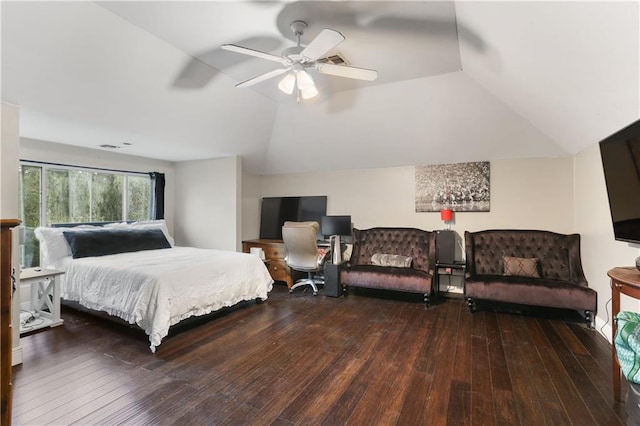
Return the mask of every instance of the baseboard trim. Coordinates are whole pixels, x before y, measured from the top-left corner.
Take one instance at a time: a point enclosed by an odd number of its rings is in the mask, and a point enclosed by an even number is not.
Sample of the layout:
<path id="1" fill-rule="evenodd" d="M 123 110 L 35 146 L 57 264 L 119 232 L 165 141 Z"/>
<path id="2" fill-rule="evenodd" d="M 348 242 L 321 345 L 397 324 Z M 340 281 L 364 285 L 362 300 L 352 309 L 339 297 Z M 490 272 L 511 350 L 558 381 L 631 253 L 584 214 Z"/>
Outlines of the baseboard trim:
<path id="1" fill-rule="evenodd" d="M 608 344 L 612 344 L 612 338 L 611 340 L 612 332 L 612 328 L 610 322 L 606 322 L 599 317 L 596 316 L 596 330 L 610 343 Z"/>
<path id="2" fill-rule="evenodd" d="M 18 347 L 14 347 L 12 351 L 12 366 L 19 365 L 17 364 L 22 364 L 23 360 L 23 354 L 22 347 L 20 346 Z"/>

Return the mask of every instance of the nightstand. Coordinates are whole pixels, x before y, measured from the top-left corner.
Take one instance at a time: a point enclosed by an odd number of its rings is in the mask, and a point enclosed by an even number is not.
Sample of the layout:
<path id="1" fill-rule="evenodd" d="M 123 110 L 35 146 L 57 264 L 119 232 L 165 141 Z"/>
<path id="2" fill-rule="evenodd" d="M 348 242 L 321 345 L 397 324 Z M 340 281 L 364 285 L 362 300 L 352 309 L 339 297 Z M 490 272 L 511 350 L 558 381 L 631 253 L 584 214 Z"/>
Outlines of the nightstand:
<path id="1" fill-rule="evenodd" d="M 464 286 L 466 263 L 463 261 L 448 262 L 450 263 L 438 262 L 436 264 L 436 281 L 435 285 L 437 294 L 441 293 L 440 288 L 440 276 L 449 276 L 449 284 L 451 281 L 451 276 L 457 276 L 461 277 L 462 281 L 462 286 L 459 290 L 456 288 L 457 291 L 451 291 L 450 289 L 446 292 L 459 293 L 464 293 Z"/>
<path id="2" fill-rule="evenodd" d="M 60 288 L 59 277 L 65 272 L 51 269 L 32 268 L 22 269 L 20 276 L 20 283 L 21 287 L 30 286 L 30 300 L 28 309 L 21 309 L 20 318 L 20 334 L 29 332 L 46 327 L 52 327 L 60 325 L 64 322 L 60 317 Z"/>

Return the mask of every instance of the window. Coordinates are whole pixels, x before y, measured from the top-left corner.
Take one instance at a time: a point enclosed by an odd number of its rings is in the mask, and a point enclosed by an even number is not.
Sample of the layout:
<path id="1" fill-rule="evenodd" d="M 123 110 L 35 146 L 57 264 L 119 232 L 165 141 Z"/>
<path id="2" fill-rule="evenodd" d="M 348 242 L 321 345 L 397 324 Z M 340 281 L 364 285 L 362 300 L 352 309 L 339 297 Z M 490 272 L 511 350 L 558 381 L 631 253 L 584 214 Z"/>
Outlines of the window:
<path id="1" fill-rule="evenodd" d="M 20 218 L 25 229 L 25 239 L 21 251 L 21 267 L 33 267 L 39 265 L 39 245 L 34 233 L 35 228 L 42 225 L 47 226 L 57 223 L 68 223 L 118 221 L 124 220 L 133 221 L 150 219 L 151 182 L 149 176 L 137 173 L 101 171 L 54 165 L 45 165 L 22 162 L 20 169 Z"/>
<path id="2" fill-rule="evenodd" d="M 135 176 L 129 176 L 127 180 L 127 220 L 132 221 L 146 220 L 150 218 L 150 204 L 151 182 L 149 177 Z"/>
<path id="3" fill-rule="evenodd" d="M 39 244 L 33 232 L 36 227 L 40 226 L 41 216 L 41 189 L 42 171 L 41 167 L 21 165 L 20 170 L 19 204 L 21 224 L 25 231 L 25 239 L 20 251 L 20 260 L 23 267 L 39 266 Z"/>

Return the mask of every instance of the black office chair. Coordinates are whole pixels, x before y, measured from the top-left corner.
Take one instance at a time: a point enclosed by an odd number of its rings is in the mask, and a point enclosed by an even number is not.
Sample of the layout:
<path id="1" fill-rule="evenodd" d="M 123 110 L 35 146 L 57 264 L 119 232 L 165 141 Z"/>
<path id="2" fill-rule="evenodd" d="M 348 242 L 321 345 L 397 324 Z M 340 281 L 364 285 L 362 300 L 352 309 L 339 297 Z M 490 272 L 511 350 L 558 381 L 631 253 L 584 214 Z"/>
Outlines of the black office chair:
<path id="1" fill-rule="evenodd" d="M 315 278 L 315 274 L 321 269 L 321 263 L 318 256 L 317 235 L 320 225 L 316 222 L 294 222 L 286 221 L 282 228 L 282 235 L 287 253 L 285 261 L 291 269 L 307 273 L 307 278 L 299 280 L 291 287 L 290 293 L 293 293 L 294 289 L 308 284 L 312 287 L 314 297 L 318 292 L 317 284 L 324 284 L 323 280 Z"/>

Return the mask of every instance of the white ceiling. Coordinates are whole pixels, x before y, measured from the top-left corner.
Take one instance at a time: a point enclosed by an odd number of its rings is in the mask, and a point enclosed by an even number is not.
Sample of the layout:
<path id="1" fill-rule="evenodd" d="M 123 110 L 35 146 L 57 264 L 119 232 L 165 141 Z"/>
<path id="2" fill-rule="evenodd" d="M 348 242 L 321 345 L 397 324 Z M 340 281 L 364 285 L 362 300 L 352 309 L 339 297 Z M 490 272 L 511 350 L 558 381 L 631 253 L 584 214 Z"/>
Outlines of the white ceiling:
<path id="1" fill-rule="evenodd" d="M 2 2 L 2 100 L 20 106 L 20 133 L 24 137 L 95 148 L 103 143 L 122 146 L 119 152 L 172 161 L 240 155 L 245 171 L 263 174 L 535 157 L 556 157 L 574 154 L 640 117 L 640 9 L 638 1 L 566 2 L 297 1 L 269 2 L 216 1 L 178 2 Z M 321 96 L 299 104 L 276 89 L 277 77 L 247 89 L 236 89 L 234 84 L 278 67 L 272 63 L 219 49 L 222 43 L 233 43 L 277 54 L 296 43 L 288 25 L 299 18 L 310 24 L 301 40 L 304 46 L 324 28 L 339 30 L 347 39 L 332 52 L 341 54 L 351 66 L 376 69 L 380 77 L 374 83 L 316 75 Z"/>

